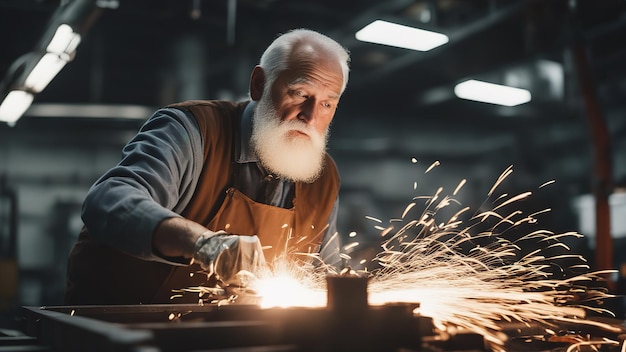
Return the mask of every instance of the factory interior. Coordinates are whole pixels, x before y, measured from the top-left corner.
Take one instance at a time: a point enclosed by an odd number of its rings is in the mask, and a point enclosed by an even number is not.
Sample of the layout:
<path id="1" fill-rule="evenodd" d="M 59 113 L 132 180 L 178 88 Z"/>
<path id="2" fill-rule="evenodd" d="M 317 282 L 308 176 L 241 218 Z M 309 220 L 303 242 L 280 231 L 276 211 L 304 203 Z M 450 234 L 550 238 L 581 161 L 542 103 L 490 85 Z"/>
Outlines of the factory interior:
<path id="1" fill-rule="evenodd" d="M 1 121 L 8 105 L 0 106 L 0 351 L 61 351 L 51 343 L 71 334 L 84 345 L 66 350 L 108 350 L 115 339 L 117 351 L 260 351 L 371 350 L 408 351 L 423 350 L 431 332 L 406 331 L 410 317 L 387 304 L 363 321 L 395 319 L 388 329 L 381 323 L 379 341 L 376 332 L 353 346 L 350 326 L 336 327 L 344 332 L 334 348 L 323 345 L 303 349 L 300 343 L 317 337 L 297 335 L 302 340 L 272 340 L 276 348 L 253 349 L 266 344 L 259 336 L 270 327 L 254 325 L 250 318 L 241 318 L 240 325 L 215 332 L 215 336 L 255 335 L 244 345 L 245 337 L 219 340 L 223 344 L 212 348 L 197 343 L 186 349 L 172 342 L 179 335 L 196 342 L 193 325 L 185 331 L 156 327 L 161 308 L 133 307 L 108 317 L 84 307 L 84 319 L 131 321 L 132 313 L 145 318 L 136 329 L 102 327 L 111 337 L 62 328 L 77 309 L 63 308 L 67 257 L 82 227 L 81 206 L 89 187 L 120 159 L 122 149 L 157 108 L 185 100 L 220 99 L 237 101 L 248 99 L 250 73 L 266 46 L 278 35 L 296 28 L 314 29 L 334 39 L 350 51 L 350 78 L 333 120 L 327 148 L 341 174 L 337 231 L 349 250 L 343 264 L 362 269 L 363 263 L 376 257 L 390 219 L 399 218 L 417 195 L 451 194 L 461 181 L 465 186 L 453 196 L 459 203 L 484 212 L 493 187 L 503 173 L 508 173 L 496 192 L 514 195 L 530 191 L 532 196 L 516 205 L 525 212 L 536 214 L 538 224 L 554 233 L 575 232 L 583 236 L 562 239 L 569 251 L 585 257 L 591 271 L 611 271 L 603 277 L 610 297 L 605 305 L 615 314 L 613 324 L 623 328 L 626 272 L 626 64 L 626 0 L 347 0 L 0 0 L 0 104 L 4 105 L 11 92 L 31 94 L 33 102 L 11 121 Z M 446 39 L 431 49 L 415 50 L 358 39 L 358 33 L 376 20 L 444 34 Z M 25 79 L 49 48 L 50 39 L 62 23 L 79 35 L 75 48 L 58 56 L 64 65 L 46 86 L 29 87 Z M 462 97 L 460 83 L 478 81 L 522 89 L 530 99 L 505 105 Z M 271 326 L 326 323 L 318 311 L 293 308 L 272 315 L 272 311 L 250 313 L 272 322 Z M 463 342 L 450 343 L 437 350 L 485 350 L 470 333 Z M 599 351 L 619 351 L 626 334 L 613 332 L 616 343 L 594 346 Z M 358 309 L 346 303 L 345 292 L 335 293 L 343 314 L 359 316 Z M 222 320 L 210 305 L 190 309 L 197 322 L 203 312 Z M 533 349 L 546 351 L 564 347 L 553 340 Z M 421 347 L 401 344 L 417 335 L 423 337 Z M 48 320 L 50 324 L 32 328 L 33 320 Z M 144 341 L 143 350 L 123 339 Z M 244 312 L 231 309 L 222 315 L 242 316 Z M 154 345 L 137 335 L 148 331 Z M 32 307 L 60 307 L 42 312 Z M 31 330 L 20 336 L 27 324 Z"/>

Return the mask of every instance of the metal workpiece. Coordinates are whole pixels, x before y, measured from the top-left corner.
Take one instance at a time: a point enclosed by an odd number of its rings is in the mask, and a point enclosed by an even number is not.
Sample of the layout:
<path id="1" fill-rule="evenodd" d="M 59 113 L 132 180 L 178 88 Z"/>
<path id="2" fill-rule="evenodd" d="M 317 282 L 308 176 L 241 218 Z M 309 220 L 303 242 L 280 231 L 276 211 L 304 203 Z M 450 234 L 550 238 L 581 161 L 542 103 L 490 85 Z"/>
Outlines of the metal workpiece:
<path id="1" fill-rule="evenodd" d="M 367 289 L 368 278 L 336 276 L 328 278 L 327 306 L 318 308 L 295 307 L 285 308 L 263 308 L 257 304 L 219 301 L 209 304 L 170 304 L 146 305 L 23 307 L 27 335 L 33 337 L 41 347 L 49 351 L 179 352 L 236 350 L 241 351 L 292 351 L 296 352 L 353 351 L 399 352 L 426 351 L 493 351 L 480 334 L 457 327 L 448 329 L 434 324 L 432 318 L 419 315 L 419 303 L 402 302 L 373 305 L 368 302 Z M 603 336 L 618 340 L 626 333 L 623 328 L 608 334 L 596 327 L 562 324 L 552 326 L 556 333 L 546 334 L 546 327 L 537 323 L 501 322 L 499 331 L 509 336 L 505 350 L 526 351 L 556 351 L 570 345 L 577 336 Z M 606 348 L 600 351 L 614 351 Z"/>
<path id="2" fill-rule="evenodd" d="M 352 277 L 328 277 L 328 305 L 324 308 L 306 308 L 300 307 L 264 309 L 255 304 L 182 304 L 160 305 L 24 307 L 28 334 L 37 338 L 40 343 L 56 351 L 209 351 L 230 348 L 248 349 L 255 348 L 272 351 L 376 351 L 421 350 L 422 336 L 435 334 L 431 319 L 414 315 L 415 304 L 393 304 L 377 306 L 370 306 L 367 301 L 367 279 Z"/>
<path id="3" fill-rule="evenodd" d="M 265 309 L 252 305 L 138 305 L 134 306 L 93 306 L 25 307 L 28 325 L 28 334 L 35 337 L 44 345 L 60 351 L 173 351 L 218 350 L 228 348 L 242 348 L 263 347 L 269 350 L 306 351 L 350 351 L 355 349 L 363 351 L 396 351 L 402 347 L 408 350 L 420 350 L 420 330 L 432 331 L 431 319 L 414 316 L 406 306 L 396 305 L 369 307 L 359 314 L 348 316 L 328 309 L 310 308 L 277 308 Z"/>
<path id="4" fill-rule="evenodd" d="M 327 306 L 330 310 L 348 313 L 358 313 L 364 311 L 368 308 L 368 295 L 367 288 L 369 277 L 353 276 L 330 275 L 326 277 L 327 289 Z"/>

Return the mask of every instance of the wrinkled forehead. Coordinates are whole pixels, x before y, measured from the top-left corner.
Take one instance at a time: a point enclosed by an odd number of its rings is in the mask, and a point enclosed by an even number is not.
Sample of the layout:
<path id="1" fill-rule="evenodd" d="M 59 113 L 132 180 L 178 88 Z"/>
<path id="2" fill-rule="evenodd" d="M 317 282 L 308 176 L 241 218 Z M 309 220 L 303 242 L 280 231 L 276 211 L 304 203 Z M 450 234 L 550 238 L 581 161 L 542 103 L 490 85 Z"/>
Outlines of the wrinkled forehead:
<path id="1" fill-rule="evenodd" d="M 323 65 L 326 69 L 341 73 L 342 71 L 339 57 L 334 51 L 318 43 L 302 42 L 295 43 L 289 56 L 289 63 L 295 63 L 299 62 L 304 63 L 317 63 Z"/>
<path id="2" fill-rule="evenodd" d="M 287 63 L 287 70 L 293 74 L 292 80 L 299 82 L 310 80 L 318 80 L 327 85 L 338 86 L 340 92 L 343 81 L 343 71 L 338 56 L 332 51 L 315 44 L 305 43 L 297 43 L 294 47 Z"/>

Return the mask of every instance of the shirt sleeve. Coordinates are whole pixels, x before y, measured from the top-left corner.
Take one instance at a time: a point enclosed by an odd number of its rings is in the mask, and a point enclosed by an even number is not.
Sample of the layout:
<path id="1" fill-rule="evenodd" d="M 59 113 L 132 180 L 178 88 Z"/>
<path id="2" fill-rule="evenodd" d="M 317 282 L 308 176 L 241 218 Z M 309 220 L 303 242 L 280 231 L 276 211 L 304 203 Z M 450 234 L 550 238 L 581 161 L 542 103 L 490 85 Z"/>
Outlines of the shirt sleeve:
<path id="1" fill-rule="evenodd" d="M 103 243 L 135 257 L 150 260 L 172 263 L 155 254 L 152 248 L 152 235 L 158 224 L 167 218 L 178 217 L 180 212 L 184 209 L 193 194 L 201 168 L 203 155 L 202 138 L 194 118 L 177 109 L 167 108 L 158 110 L 153 116 L 149 118 L 132 140 L 124 147 L 121 161 L 102 176 L 90 189 L 83 204 L 82 219 L 91 235 Z"/>

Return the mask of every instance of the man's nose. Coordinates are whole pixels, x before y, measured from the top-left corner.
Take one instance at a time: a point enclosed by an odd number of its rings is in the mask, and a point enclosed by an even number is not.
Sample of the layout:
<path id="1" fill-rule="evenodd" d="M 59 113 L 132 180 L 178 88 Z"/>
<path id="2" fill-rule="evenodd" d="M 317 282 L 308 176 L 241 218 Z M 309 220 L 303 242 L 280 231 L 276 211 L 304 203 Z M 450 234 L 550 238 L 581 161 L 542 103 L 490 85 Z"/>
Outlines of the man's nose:
<path id="1" fill-rule="evenodd" d="M 308 124 L 315 120 L 319 111 L 316 103 L 314 99 L 309 99 L 301 105 L 300 110 L 298 114 L 298 119 Z"/>

